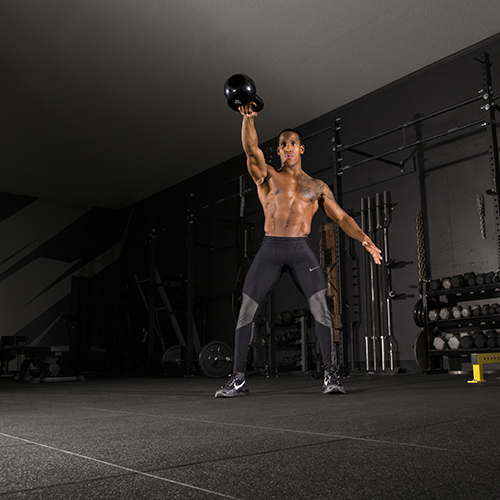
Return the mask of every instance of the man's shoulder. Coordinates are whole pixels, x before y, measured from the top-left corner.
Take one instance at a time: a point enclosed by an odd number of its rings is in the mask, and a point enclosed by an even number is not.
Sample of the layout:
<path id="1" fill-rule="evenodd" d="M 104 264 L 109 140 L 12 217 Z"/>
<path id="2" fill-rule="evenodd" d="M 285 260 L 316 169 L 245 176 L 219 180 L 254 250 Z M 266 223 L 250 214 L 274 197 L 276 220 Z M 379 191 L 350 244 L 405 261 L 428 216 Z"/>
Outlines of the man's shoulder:
<path id="1" fill-rule="evenodd" d="M 306 174 L 297 177 L 297 184 L 299 193 L 306 198 L 312 201 L 320 201 L 323 197 L 325 192 L 328 188 L 325 182 L 319 179 L 316 179 Z"/>
<path id="2" fill-rule="evenodd" d="M 326 188 L 328 187 L 326 183 L 322 180 L 311 176 L 304 172 L 302 172 L 298 177 L 298 181 L 308 183 L 308 184 L 313 185 L 319 188 Z"/>
<path id="3" fill-rule="evenodd" d="M 321 202 L 327 200 L 333 200 L 334 198 L 333 194 L 330 188 L 326 182 L 320 179 L 314 178 L 306 174 L 298 181 L 301 191 L 308 192 L 314 192 L 316 199 Z"/>

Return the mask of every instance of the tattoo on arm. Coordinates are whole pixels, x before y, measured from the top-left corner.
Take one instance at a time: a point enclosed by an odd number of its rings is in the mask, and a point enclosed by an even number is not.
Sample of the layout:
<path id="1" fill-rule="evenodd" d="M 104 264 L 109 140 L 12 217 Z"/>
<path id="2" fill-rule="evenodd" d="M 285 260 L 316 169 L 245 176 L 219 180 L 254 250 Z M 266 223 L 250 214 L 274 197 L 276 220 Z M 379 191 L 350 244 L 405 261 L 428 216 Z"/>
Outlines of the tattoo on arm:
<path id="1" fill-rule="evenodd" d="M 335 201 L 335 199 L 331 190 L 328 188 L 329 189 L 325 189 L 323 195 L 324 193 L 324 197 L 329 200 Z"/>
<path id="2" fill-rule="evenodd" d="M 326 197 L 330 199 L 334 199 L 332 194 L 330 190 L 326 184 L 322 181 L 303 175 L 298 182 L 298 190 L 301 195 L 306 198 L 313 202 L 317 200 L 322 201 L 321 198 Z"/>
<path id="3" fill-rule="evenodd" d="M 322 209 L 326 214 L 325 203 L 331 203 L 330 208 L 336 207 L 338 206 L 336 202 L 335 198 L 331 190 L 327 184 L 322 181 L 320 185 L 320 190 L 319 203 Z M 335 219 L 330 213 L 326 213 L 329 217 Z"/>

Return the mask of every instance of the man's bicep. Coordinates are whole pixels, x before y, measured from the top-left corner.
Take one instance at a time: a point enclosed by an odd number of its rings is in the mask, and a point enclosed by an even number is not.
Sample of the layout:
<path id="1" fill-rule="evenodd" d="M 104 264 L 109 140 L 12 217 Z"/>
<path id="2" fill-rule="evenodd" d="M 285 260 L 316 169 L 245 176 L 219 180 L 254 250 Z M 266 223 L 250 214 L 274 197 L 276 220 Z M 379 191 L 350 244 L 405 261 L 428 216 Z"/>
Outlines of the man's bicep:
<path id="1" fill-rule="evenodd" d="M 268 169 L 263 152 L 260 149 L 254 154 L 247 155 L 247 166 L 249 173 L 256 184 L 260 185 L 267 176 Z"/>
<path id="2" fill-rule="evenodd" d="M 322 194 L 321 199 L 321 206 L 326 215 L 337 223 L 342 220 L 345 213 L 342 208 L 338 205 L 330 188 L 325 184 Z"/>

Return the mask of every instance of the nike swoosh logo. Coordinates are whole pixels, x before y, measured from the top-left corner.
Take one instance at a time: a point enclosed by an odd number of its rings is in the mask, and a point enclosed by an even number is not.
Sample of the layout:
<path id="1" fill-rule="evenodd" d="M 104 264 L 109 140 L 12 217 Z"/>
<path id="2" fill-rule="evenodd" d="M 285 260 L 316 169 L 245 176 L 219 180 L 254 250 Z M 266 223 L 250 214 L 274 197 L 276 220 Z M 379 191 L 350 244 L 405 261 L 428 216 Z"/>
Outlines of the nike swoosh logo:
<path id="1" fill-rule="evenodd" d="M 309 270 L 310 272 L 315 270 L 319 268 L 321 266 L 317 266 L 313 268 L 309 268 Z"/>
<path id="2" fill-rule="evenodd" d="M 242 383 L 238 385 L 235 383 L 234 387 L 237 391 L 238 390 L 244 386 L 245 382 L 244 380 Z"/>

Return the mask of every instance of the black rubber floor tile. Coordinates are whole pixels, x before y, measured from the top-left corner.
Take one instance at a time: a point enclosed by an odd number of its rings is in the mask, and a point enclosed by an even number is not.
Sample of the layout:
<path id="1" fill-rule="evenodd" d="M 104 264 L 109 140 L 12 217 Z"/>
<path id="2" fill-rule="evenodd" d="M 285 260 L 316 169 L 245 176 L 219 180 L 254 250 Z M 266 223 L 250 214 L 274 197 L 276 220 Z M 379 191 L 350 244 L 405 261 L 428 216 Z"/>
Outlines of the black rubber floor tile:
<path id="1" fill-rule="evenodd" d="M 450 455 L 447 451 L 414 447 L 397 444 L 351 441 L 347 440 L 268 453 L 264 455 L 251 455 L 223 463 L 198 465 L 192 468 L 182 468 L 168 471 L 168 475 L 182 481 L 194 482 L 210 489 L 221 483 L 229 487 L 235 496 L 247 499 L 279 499 L 288 498 L 296 500 L 338 499 L 372 500 L 377 499 L 398 499 L 469 500 L 473 498 L 491 499 L 500 493 L 500 479 L 497 473 L 497 464 L 487 459 L 476 460 L 473 468 L 466 453 Z"/>

